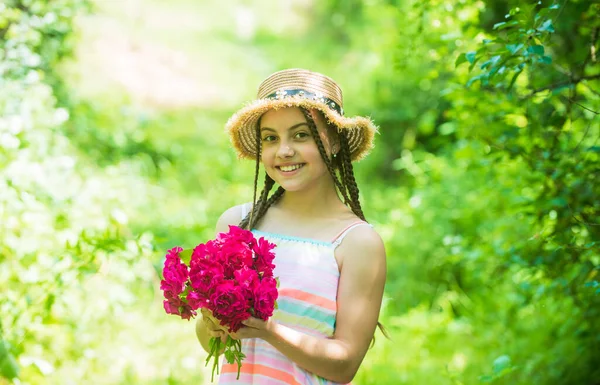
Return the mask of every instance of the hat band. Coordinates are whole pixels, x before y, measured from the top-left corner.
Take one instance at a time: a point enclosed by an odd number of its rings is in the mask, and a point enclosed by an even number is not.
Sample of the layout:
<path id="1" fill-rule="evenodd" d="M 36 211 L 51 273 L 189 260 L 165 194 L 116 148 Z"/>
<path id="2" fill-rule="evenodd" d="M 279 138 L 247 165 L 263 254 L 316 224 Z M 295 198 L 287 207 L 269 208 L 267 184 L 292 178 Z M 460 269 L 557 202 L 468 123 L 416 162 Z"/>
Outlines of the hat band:
<path id="1" fill-rule="evenodd" d="M 297 89 L 285 90 L 281 89 L 265 97 L 265 99 L 276 100 L 282 100 L 288 98 L 301 98 L 309 100 L 314 100 L 323 103 L 328 107 L 333 110 L 337 112 L 338 114 L 343 115 L 343 108 L 334 101 L 324 96 L 322 93 L 318 92 L 314 93 L 303 89 Z"/>

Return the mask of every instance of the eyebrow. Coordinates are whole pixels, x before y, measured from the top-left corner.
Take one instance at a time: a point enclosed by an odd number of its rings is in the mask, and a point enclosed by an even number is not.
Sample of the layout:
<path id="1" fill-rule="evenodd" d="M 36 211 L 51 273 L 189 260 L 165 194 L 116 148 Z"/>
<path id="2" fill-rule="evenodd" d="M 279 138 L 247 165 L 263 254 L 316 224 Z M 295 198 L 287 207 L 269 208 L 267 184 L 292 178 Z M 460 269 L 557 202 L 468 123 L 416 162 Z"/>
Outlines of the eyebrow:
<path id="1" fill-rule="evenodd" d="M 301 122 L 292 126 L 287 129 L 288 131 L 291 130 L 295 129 L 303 125 L 307 125 L 308 127 L 308 123 L 306 122 Z M 263 131 L 268 131 L 277 132 L 275 129 L 267 127 L 263 127 L 259 130 L 262 132 Z"/>

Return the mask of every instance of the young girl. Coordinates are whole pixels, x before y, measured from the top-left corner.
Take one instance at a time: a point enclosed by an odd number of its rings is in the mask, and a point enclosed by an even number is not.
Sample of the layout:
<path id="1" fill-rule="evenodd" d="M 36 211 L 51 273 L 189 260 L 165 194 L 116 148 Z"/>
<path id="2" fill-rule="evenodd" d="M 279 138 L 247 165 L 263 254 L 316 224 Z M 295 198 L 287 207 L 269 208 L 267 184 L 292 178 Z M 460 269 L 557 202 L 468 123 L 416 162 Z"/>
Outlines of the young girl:
<path id="1" fill-rule="evenodd" d="M 252 317 L 244 322 L 245 327 L 230 336 L 242 340 L 243 352 L 246 356 L 242 363 L 240 379 L 236 381 L 237 365 L 223 364 L 219 384 L 316 384 L 349 383 L 355 375 L 371 343 L 378 320 L 386 276 L 386 256 L 381 238 L 365 220 L 359 201 L 359 194 L 351 162 L 363 158 L 371 148 L 376 127 L 365 117 L 347 118 L 343 116 L 341 88 L 330 78 L 307 70 L 291 69 L 275 73 L 262 82 L 258 92 L 258 99 L 237 112 L 228 122 L 226 128 L 239 155 L 256 161 L 253 203 L 233 207 L 224 212 L 217 223 L 217 232 L 228 231 L 228 225 L 237 225 L 252 230 L 256 237 L 264 237 L 277 245 L 274 276 L 280 279 L 278 308 L 267 322 Z M 207 351 L 209 337 L 226 338 L 227 331 L 205 310 L 196 325 L 197 336 Z M 263 190 L 256 200 L 257 181 L 261 162 L 266 172 Z M 280 186 L 270 195 L 275 183 Z"/>

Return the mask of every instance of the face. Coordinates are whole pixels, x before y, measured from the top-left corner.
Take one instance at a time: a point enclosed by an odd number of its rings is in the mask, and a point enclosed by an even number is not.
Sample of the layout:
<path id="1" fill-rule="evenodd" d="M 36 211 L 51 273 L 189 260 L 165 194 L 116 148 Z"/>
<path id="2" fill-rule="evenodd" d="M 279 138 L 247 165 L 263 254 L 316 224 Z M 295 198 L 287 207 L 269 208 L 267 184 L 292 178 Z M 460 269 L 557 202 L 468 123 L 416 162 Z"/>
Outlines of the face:
<path id="1" fill-rule="evenodd" d="M 301 110 L 295 107 L 276 110 L 271 110 L 262 115 L 260 128 L 262 152 L 261 158 L 267 174 L 287 191 L 300 191 L 314 185 L 332 179 L 322 158 L 307 122 Z M 328 156 L 335 150 L 335 146 L 331 146 L 325 123 L 319 114 L 313 114 L 322 141 Z"/>

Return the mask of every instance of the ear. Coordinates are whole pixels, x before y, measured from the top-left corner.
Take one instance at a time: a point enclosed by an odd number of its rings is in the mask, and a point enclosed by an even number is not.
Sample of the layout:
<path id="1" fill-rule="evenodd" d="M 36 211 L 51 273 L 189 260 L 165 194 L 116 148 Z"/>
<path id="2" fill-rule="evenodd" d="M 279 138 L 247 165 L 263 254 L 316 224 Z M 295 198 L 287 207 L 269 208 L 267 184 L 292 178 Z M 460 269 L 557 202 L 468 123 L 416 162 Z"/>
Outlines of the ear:
<path id="1" fill-rule="evenodd" d="M 337 154 L 340 150 L 339 140 L 336 140 L 333 144 L 331 148 L 332 154 Z"/>

